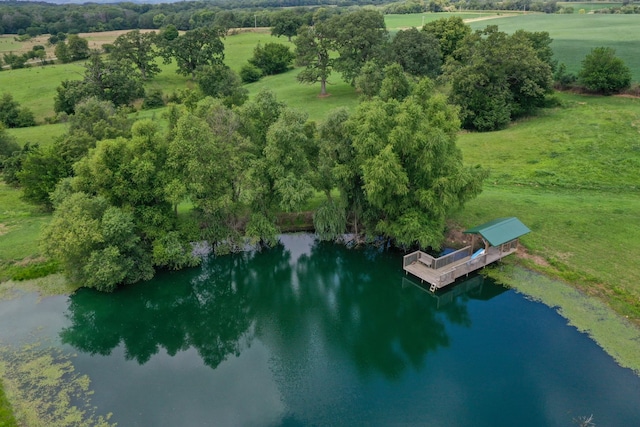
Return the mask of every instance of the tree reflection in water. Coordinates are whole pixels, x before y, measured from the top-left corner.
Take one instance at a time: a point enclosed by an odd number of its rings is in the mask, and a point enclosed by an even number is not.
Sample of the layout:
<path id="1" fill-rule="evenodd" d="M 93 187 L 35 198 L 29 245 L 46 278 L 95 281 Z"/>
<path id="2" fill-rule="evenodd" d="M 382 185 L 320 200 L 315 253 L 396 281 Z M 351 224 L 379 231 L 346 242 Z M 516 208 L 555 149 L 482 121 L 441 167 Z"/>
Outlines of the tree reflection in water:
<path id="1" fill-rule="evenodd" d="M 72 324 L 61 332 L 62 341 L 90 354 L 108 355 L 116 347 L 124 345 L 126 357 L 143 365 L 163 347 L 170 356 L 194 347 L 207 365 L 214 368 L 231 355 L 237 355 L 257 337 L 269 347 L 274 356 L 282 360 L 307 360 L 319 347 L 353 363 L 360 375 L 381 374 L 390 379 L 397 378 L 409 367 L 422 368 L 427 354 L 449 345 L 445 324 L 449 322 L 468 327 L 471 323 L 466 308 L 467 297 L 452 298 L 449 304 L 439 308 L 437 299 L 419 291 L 403 289 L 399 253 L 380 252 L 373 248 L 353 250 L 329 243 L 311 242 L 312 236 L 298 238 L 308 245 L 308 251 L 298 255 L 287 241 L 268 251 L 241 254 L 211 259 L 198 269 L 162 275 L 150 282 L 126 288 L 110 295 L 84 289 L 71 296 L 67 316 Z"/>

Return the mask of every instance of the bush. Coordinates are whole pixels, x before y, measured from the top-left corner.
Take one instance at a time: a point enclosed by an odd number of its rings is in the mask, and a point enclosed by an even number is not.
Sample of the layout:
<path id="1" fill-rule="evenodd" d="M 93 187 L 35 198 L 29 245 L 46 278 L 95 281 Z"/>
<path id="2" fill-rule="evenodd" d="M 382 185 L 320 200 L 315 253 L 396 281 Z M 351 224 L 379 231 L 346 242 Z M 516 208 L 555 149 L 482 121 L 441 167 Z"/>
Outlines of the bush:
<path id="1" fill-rule="evenodd" d="M 249 59 L 249 63 L 259 68 L 267 75 L 273 75 L 282 73 L 288 70 L 290 65 L 295 58 L 294 54 L 289 47 L 282 44 L 274 43 L 266 43 L 263 48 L 259 43 L 255 48 L 253 57 Z"/>
<path id="2" fill-rule="evenodd" d="M 142 109 L 151 109 L 163 107 L 165 104 L 162 91 L 159 89 L 149 89 L 146 94 L 142 105 Z"/>
<path id="3" fill-rule="evenodd" d="M 615 56 L 615 49 L 607 47 L 598 47 L 593 49 L 585 58 L 582 62 L 582 68 L 578 75 L 580 83 L 588 90 L 608 95 L 619 92 L 629 87 L 631 80 L 631 71 L 621 59 Z"/>
<path id="4" fill-rule="evenodd" d="M 255 65 L 251 64 L 246 64 L 242 66 L 239 74 L 241 79 L 243 83 L 250 83 L 258 81 L 263 75 L 263 71 Z"/>

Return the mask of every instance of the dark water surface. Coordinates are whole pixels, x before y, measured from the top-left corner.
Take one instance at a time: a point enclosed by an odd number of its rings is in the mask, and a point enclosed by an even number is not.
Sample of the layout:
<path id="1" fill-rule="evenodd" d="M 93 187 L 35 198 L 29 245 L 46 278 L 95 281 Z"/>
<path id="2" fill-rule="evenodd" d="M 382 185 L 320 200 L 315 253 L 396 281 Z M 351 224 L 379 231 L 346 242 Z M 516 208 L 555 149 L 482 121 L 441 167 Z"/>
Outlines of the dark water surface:
<path id="1" fill-rule="evenodd" d="M 64 348 L 79 355 L 73 359 L 77 372 L 90 375 L 94 392 L 92 403 L 103 413 L 111 412 L 119 426 L 324 426 L 328 425 L 511 426 L 575 426 L 573 418 L 593 414 L 597 426 L 640 426 L 640 378 L 620 367 L 585 335 L 568 326 L 554 310 L 477 277 L 437 298 L 413 285 L 401 270 L 401 255 L 372 249 L 350 250 L 340 246 L 314 242 L 310 235 L 286 235 L 277 249 L 211 259 L 201 268 L 171 274 L 107 295 L 83 289 L 70 297 L 47 298 L 37 303 L 34 295 L 0 303 L 0 339 L 11 341 L 39 326 Z"/>

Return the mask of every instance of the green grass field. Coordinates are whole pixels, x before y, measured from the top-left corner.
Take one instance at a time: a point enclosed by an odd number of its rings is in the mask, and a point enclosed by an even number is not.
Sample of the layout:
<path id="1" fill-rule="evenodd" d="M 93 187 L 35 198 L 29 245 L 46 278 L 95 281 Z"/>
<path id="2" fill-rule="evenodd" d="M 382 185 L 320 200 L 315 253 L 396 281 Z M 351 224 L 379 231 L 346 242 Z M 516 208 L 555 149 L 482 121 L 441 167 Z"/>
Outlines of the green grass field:
<path id="1" fill-rule="evenodd" d="M 582 60 L 593 48 L 602 46 L 614 48 L 618 57 L 622 59 L 631 70 L 633 81 L 640 82 L 640 55 L 638 55 L 638 46 L 640 42 L 640 15 L 578 14 L 561 15 L 557 14 L 524 14 L 503 19 L 471 22 L 470 26 L 475 30 L 484 28 L 488 25 L 497 25 L 501 31 L 512 33 L 519 29 L 530 31 L 547 31 L 553 40 L 552 47 L 554 51 L 554 58 L 561 63 L 565 63 L 569 72 L 577 73 L 580 69 Z"/>
<path id="2" fill-rule="evenodd" d="M 615 97 L 590 97 L 562 94 L 563 106 L 546 112 L 539 117 L 521 121 L 500 132 L 461 134 L 458 141 L 467 163 L 482 165 L 492 170 L 483 192 L 454 217 L 464 226 L 470 226 L 503 216 L 517 216 L 534 231 L 521 239 L 529 250 L 547 260 L 549 265 L 541 269 L 568 280 L 574 285 L 602 298 L 618 311 L 640 323 L 640 269 L 634 268 L 640 251 L 640 173 L 640 141 L 637 136 L 640 123 L 640 100 Z"/>
<path id="3" fill-rule="evenodd" d="M 459 16 L 465 20 L 471 20 L 481 18 L 496 16 L 496 12 L 489 11 L 485 12 L 475 12 L 429 13 L 406 14 L 396 15 L 385 15 L 384 19 L 387 29 L 391 31 L 401 29 L 413 27 L 420 28 L 426 23 L 439 19 L 452 17 L 453 16 Z"/>
<path id="4" fill-rule="evenodd" d="M 614 7 L 618 7 L 622 6 L 622 2 L 614 2 L 598 1 L 593 2 L 557 2 L 557 6 L 560 8 L 567 7 L 574 7 L 574 13 L 578 13 L 579 10 L 584 9 L 588 13 L 589 11 Z"/>

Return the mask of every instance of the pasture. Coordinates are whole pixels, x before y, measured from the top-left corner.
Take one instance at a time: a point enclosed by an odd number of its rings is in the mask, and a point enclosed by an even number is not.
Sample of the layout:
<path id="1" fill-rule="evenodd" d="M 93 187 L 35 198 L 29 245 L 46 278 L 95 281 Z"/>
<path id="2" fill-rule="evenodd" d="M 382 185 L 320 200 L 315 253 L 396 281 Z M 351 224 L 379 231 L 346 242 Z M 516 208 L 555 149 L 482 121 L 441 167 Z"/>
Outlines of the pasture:
<path id="1" fill-rule="evenodd" d="M 638 55 L 638 46 L 640 42 L 640 15 L 578 14 L 561 15 L 557 14 L 524 14 L 498 20 L 469 22 L 473 30 L 484 29 L 488 25 L 497 25 L 501 31 L 512 33 L 519 29 L 533 32 L 538 31 L 547 31 L 553 40 L 552 45 L 555 59 L 560 63 L 565 63 L 569 72 L 577 73 L 580 69 L 582 60 L 595 47 L 610 47 L 616 49 L 616 56 L 622 59 L 631 70 L 633 81 L 640 82 L 640 55 Z"/>

